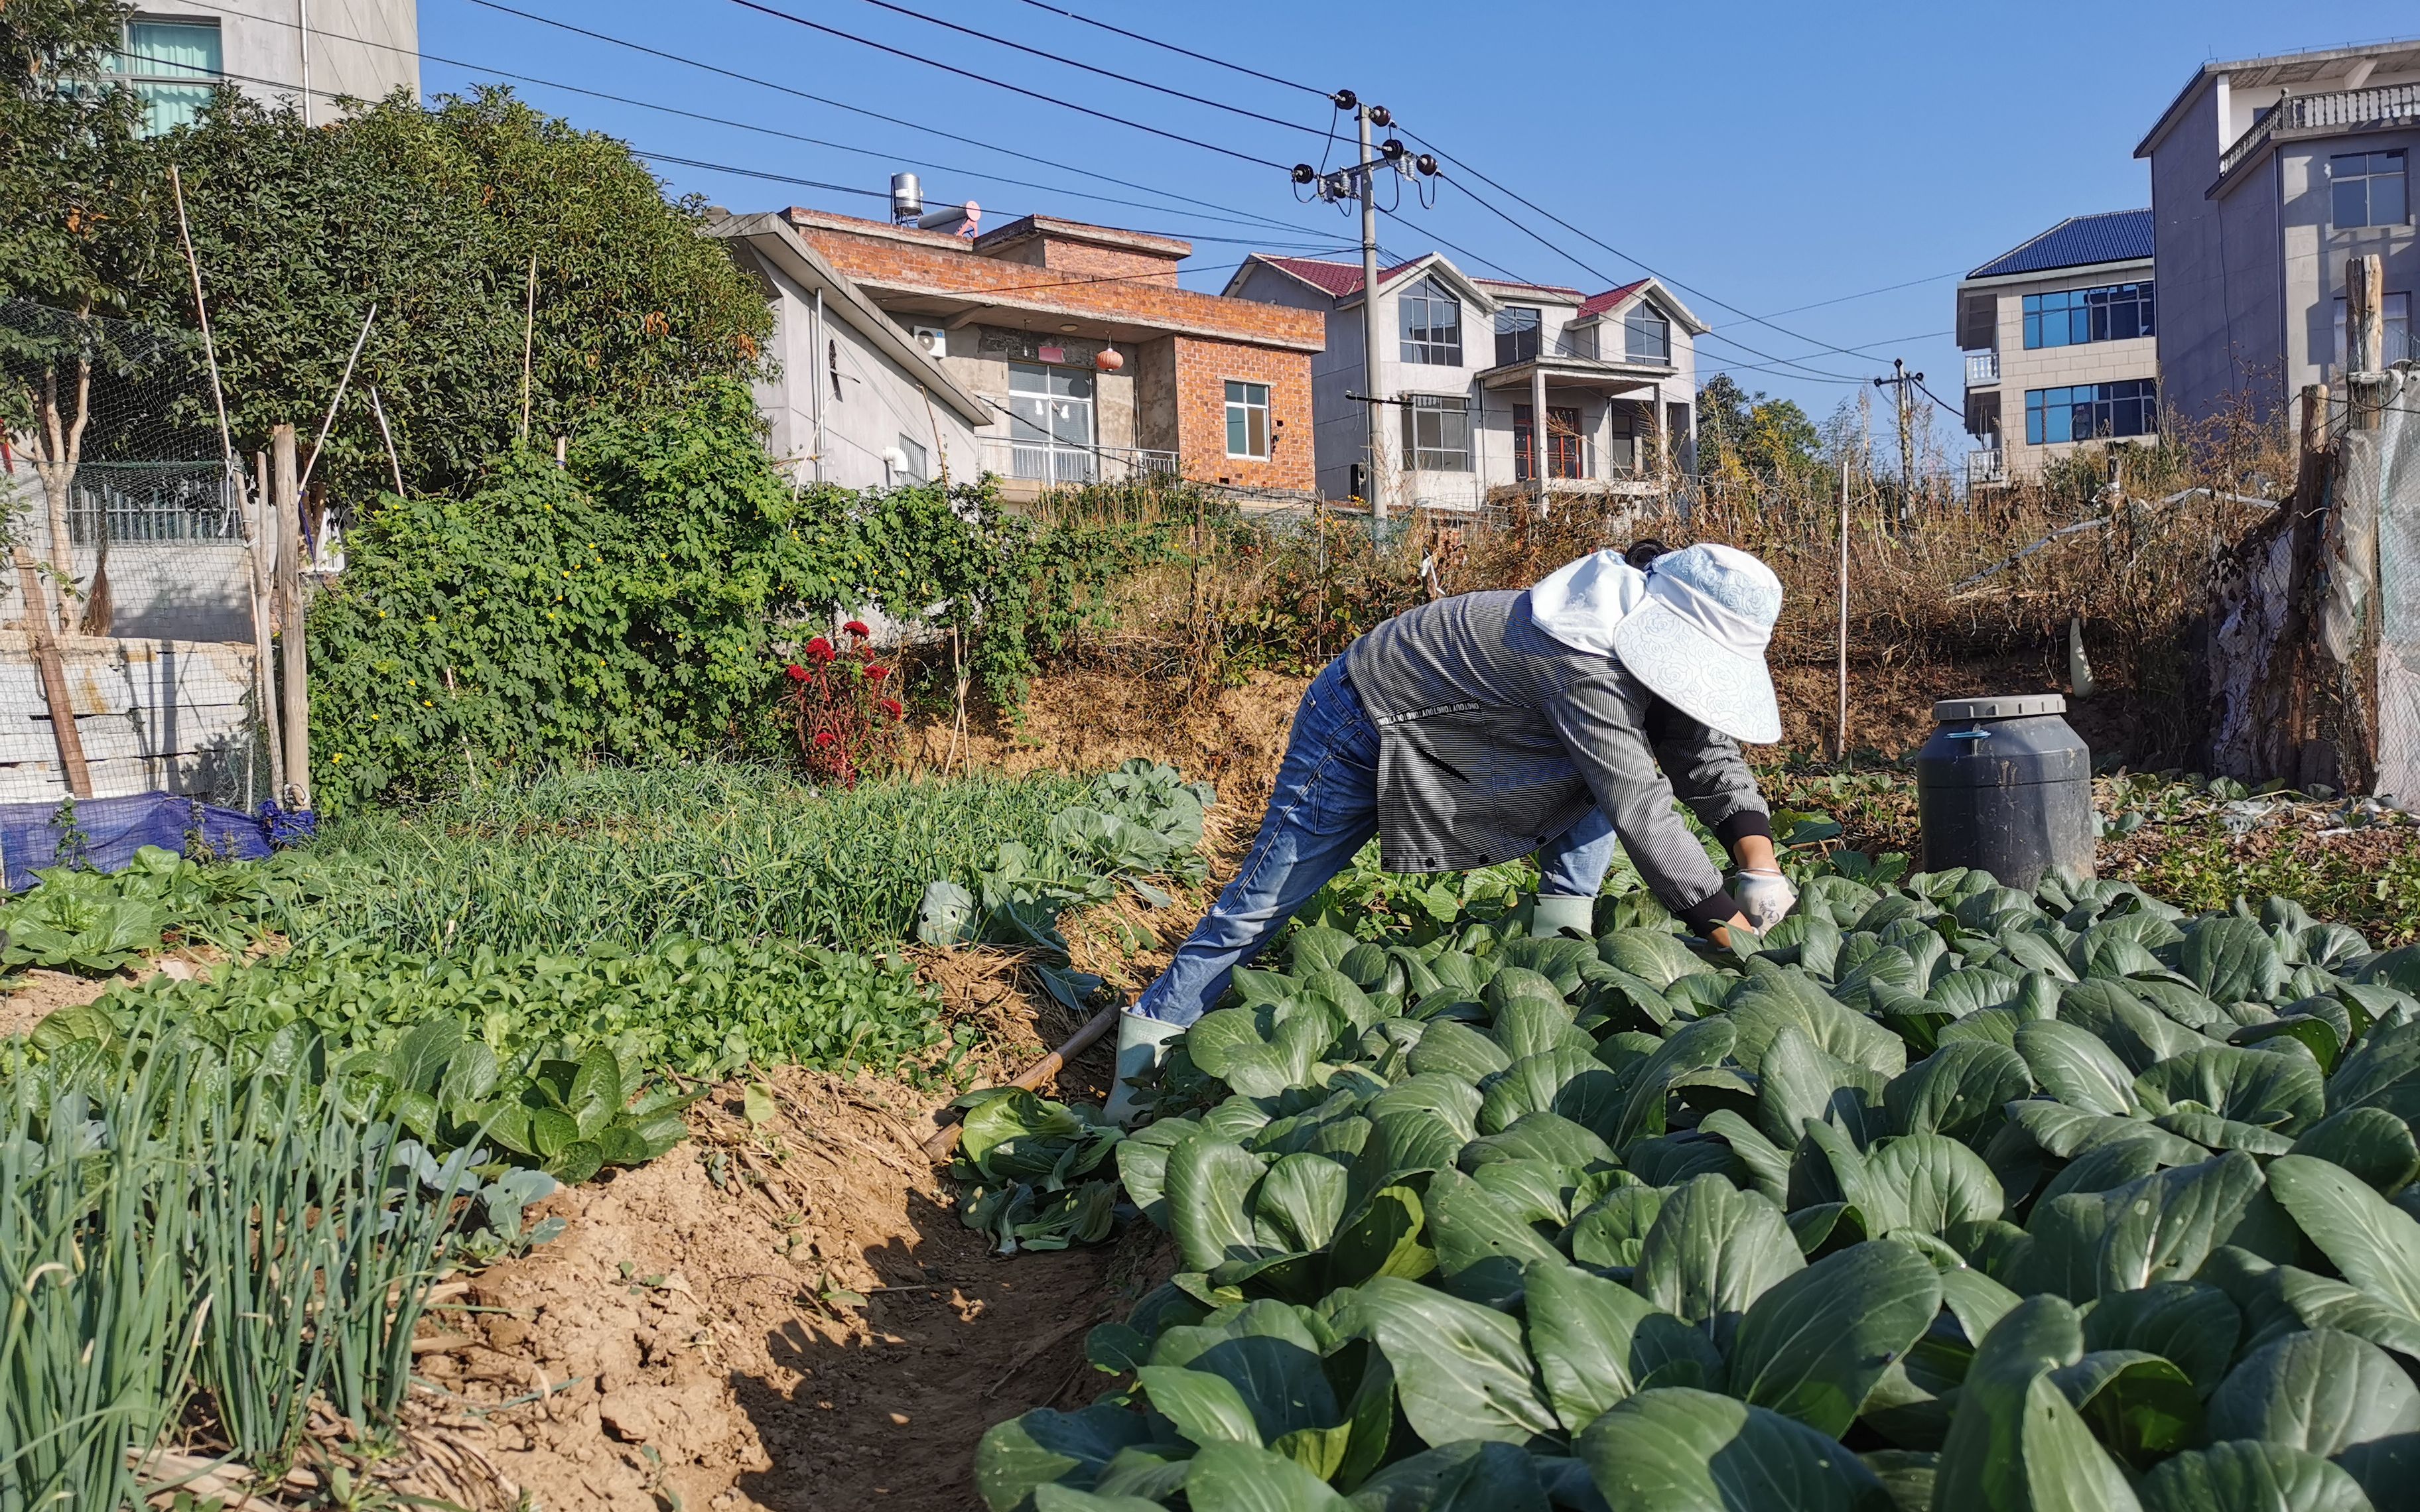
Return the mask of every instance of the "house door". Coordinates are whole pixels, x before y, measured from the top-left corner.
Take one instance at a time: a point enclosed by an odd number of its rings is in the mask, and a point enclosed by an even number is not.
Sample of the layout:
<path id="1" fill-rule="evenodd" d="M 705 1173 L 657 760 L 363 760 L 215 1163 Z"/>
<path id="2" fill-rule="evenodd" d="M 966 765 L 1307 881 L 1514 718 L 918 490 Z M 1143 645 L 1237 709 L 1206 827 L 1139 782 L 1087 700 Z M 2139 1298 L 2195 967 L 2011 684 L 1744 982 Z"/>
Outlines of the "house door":
<path id="1" fill-rule="evenodd" d="M 1094 377 L 1078 369 L 1013 363 L 1010 366 L 1010 421 L 1013 477 L 1051 485 L 1091 483 L 1097 475 Z"/>
<path id="2" fill-rule="evenodd" d="M 1584 475 L 1582 438 L 1578 408 L 1548 406 L 1548 477 L 1578 480 Z M 1513 405 L 1516 481 L 1528 482 L 1534 478 L 1534 426 L 1532 407 L 1525 404 Z"/>

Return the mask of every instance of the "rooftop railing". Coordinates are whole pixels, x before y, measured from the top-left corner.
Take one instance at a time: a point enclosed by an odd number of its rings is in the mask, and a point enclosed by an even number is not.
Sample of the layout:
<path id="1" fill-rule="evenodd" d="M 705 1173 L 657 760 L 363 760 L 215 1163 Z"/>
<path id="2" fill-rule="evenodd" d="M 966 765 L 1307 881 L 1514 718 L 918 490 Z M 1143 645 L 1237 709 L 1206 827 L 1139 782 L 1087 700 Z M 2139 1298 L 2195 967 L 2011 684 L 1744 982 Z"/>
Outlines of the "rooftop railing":
<path id="1" fill-rule="evenodd" d="M 2231 172 L 2280 131 L 2336 127 L 2355 127 L 2420 115 L 2420 84 L 2405 84 L 2284 98 L 2257 114 L 2249 129 L 2221 155 L 2221 177 Z"/>

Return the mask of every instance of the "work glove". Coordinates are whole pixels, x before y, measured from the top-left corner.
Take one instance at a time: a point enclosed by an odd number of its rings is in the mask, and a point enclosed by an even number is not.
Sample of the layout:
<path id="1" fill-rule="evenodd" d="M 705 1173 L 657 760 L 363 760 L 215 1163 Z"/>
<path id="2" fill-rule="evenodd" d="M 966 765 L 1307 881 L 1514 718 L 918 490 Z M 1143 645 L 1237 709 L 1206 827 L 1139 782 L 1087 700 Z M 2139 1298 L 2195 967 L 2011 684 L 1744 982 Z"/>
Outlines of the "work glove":
<path id="1" fill-rule="evenodd" d="M 1165 1057 L 1167 1044 L 1185 1036 L 1188 1026 L 1151 1018 L 1128 1010 L 1122 1010 L 1120 1019 L 1113 1084 L 1104 1109 L 1105 1119 L 1121 1127 L 1132 1127 L 1145 1112 L 1145 1099 L 1138 1097 L 1135 1083 L 1155 1073 Z"/>
<path id="2" fill-rule="evenodd" d="M 1768 932 L 1787 916 L 1798 900 L 1797 890 L 1779 871 L 1745 869 L 1736 873 L 1731 888 L 1733 897 L 1750 926 L 1761 934 Z"/>

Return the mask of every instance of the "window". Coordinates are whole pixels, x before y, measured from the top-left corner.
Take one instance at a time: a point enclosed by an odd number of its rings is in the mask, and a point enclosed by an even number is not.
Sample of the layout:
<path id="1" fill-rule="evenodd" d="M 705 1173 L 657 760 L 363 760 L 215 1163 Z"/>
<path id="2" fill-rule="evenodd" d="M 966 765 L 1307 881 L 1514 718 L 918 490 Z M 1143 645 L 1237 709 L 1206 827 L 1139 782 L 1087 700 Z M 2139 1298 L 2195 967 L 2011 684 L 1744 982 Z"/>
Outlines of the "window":
<path id="1" fill-rule="evenodd" d="M 2040 444 L 2155 434 L 2158 428 L 2156 380 L 2149 378 L 2026 392 L 2026 442 Z"/>
<path id="2" fill-rule="evenodd" d="M 1583 476 L 1579 411 L 1575 407 L 1547 407 L 1548 455 L 1548 477 L 1576 479 Z M 1523 403 L 1513 406 L 1516 481 L 1528 481 L 1535 478 L 1532 408 Z"/>
<path id="3" fill-rule="evenodd" d="M 1404 464 L 1408 471 L 1471 471 L 1468 400 L 1461 396 L 1410 395 L 1405 398 L 1403 415 Z"/>
<path id="4" fill-rule="evenodd" d="M 1624 316 L 1626 356 L 1634 363 L 1669 363 L 1671 358 L 1670 324 L 1660 312 L 1643 303 Z"/>
<path id="5" fill-rule="evenodd" d="M 2154 284 L 2146 282 L 2023 297 L 2024 346 L 2030 350 L 2154 335 Z"/>
<path id="6" fill-rule="evenodd" d="M 220 30 L 216 21 L 194 22 L 128 21 L 123 49 L 112 61 L 111 71 L 126 79 L 146 106 L 145 135 L 156 135 L 193 122 L 209 100 L 222 68 Z"/>
<path id="7" fill-rule="evenodd" d="M 1270 454 L 1270 427 L 1268 385 L 1234 380 L 1225 381 L 1226 454 L 1232 457 L 1266 458 Z"/>
<path id="8" fill-rule="evenodd" d="M 1540 347 L 1541 310 L 1531 307 L 1507 306 L 1496 316 L 1496 364 L 1504 365 L 1533 360 L 1538 356 Z"/>
<path id="9" fill-rule="evenodd" d="M 1013 477 L 1056 485 L 1093 482 L 1096 473 L 1094 434 L 1094 381 L 1091 374 L 1078 369 L 1016 363 L 1010 364 L 1010 424 Z"/>
<path id="10" fill-rule="evenodd" d="M 1609 443 L 1605 460 L 1611 474 L 1617 476 L 1634 473 L 1641 463 L 1641 442 L 1646 426 L 1642 424 L 1635 409 L 1627 402 L 1616 401 L 1608 406 Z"/>
<path id="11" fill-rule="evenodd" d="M 900 475 L 893 483 L 921 484 L 929 481 L 928 454 L 923 444 L 902 433 L 897 439 L 896 444 L 903 459 L 899 471 Z"/>
<path id="12" fill-rule="evenodd" d="M 2334 196 L 2332 223 L 2336 228 L 2401 225 L 2407 223 L 2409 203 L 2404 149 L 2332 156 L 2329 163 Z"/>
<path id="13" fill-rule="evenodd" d="M 1401 360 L 1408 363 L 1458 366 L 1463 363 L 1460 302 L 1433 279 L 1425 277 L 1397 298 L 1402 338 Z"/>
<path id="14" fill-rule="evenodd" d="M 2411 336 L 2411 295 L 2407 293 L 2386 293 L 2381 298 L 2383 320 L 2383 363 L 2389 365 L 2414 356 Z M 2345 300 L 2340 297 L 2335 301 L 2335 363 L 2339 368 L 2350 368 L 2351 359 L 2349 347 L 2347 306 Z"/>

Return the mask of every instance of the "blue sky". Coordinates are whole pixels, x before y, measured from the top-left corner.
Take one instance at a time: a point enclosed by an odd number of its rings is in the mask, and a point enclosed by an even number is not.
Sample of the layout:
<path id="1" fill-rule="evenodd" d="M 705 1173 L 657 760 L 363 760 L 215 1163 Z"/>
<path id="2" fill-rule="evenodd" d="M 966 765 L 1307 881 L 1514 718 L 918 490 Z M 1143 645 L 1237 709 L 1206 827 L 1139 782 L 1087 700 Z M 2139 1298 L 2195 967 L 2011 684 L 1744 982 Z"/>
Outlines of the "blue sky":
<path id="1" fill-rule="evenodd" d="M 1250 250 L 1342 250 L 1357 233 L 1350 217 L 1297 197 L 1278 165 L 1321 161 L 1332 112 L 1316 95 L 1187 58 L 1066 17 L 1066 10 L 1318 88 L 1350 87 L 1394 111 L 1397 133 L 1438 149 L 1558 216 L 1584 237 L 1473 181 L 1511 222 L 1449 181 L 1425 207 L 1409 192 L 1379 234 L 1389 255 L 1442 250 L 1467 270 L 1596 289 L 1655 270 L 1718 332 L 1700 343 L 1701 365 L 1801 404 L 1819 422 L 1900 356 L 1951 406 L 1960 402 L 1959 356 L 1950 336 L 1955 277 L 2068 215 L 2149 204 L 2148 177 L 2131 148 L 2201 60 L 2343 44 L 2381 35 L 2380 8 L 2315 0 L 2289 7 L 2228 0 L 2110 5 L 1671 6 L 1399 3 L 1376 8 L 1233 0 L 1211 6 L 1054 0 L 899 0 L 903 7 L 1035 49 L 1029 54 L 860 0 L 763 0 L 763 5 L 911 54 L 895 56 L 728 0 L 508 0 L 511 7 L 747 76 L 718 75 L 463 0 L 419 0 L 423 53 L 475 65 L 423 64 L 429 95 L 513 72 L 715 117 L 699 120 L 525 82 L 507 81 L 539 105 L 652 152 L 671 187 L 742 210 L 801 204 L 876 216 L 892 169 L 918 171 L 929 201 L 980 200 L 988 224 L 1035 210 L 1193 238 L 1187 283 L 1215 289 Z M 1082 70 L 1079 63 L 1276 118 L 1280 126 Z M 660 160 L 660 156 L 868 191 L 861 195 Z M 1936 413 L 1935 435 L 1953 455 L 1966 445 L 1950 415 Z M 1061 100 L 1169 132 L 1175 140 L 1064 108 Z M 1032 91 L 1039 100 L 941 70 L 935 62 Z M 861 113 L 909 120 L 967 140 L 952 141 Z"/>

